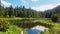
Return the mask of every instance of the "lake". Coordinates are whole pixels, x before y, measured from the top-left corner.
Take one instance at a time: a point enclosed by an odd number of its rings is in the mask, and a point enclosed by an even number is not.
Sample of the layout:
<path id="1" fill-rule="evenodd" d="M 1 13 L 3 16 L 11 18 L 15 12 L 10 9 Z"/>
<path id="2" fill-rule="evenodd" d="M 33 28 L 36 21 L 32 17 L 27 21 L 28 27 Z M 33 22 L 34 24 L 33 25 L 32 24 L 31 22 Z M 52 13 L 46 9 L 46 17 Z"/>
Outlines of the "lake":
<path id="1" fill-rule="evenodd" d="M 19 26 L 17 27 L 21 27 L 25 29 L 26 29 L 27 34 L 39 34 L 37 33 L 42 32 L 47 29 L 49 29 L 45 27 L 40 25 L 39 25 L 38 21 L 40 20 L 15 20 L 13 21 L 9 21 L 15 25 Z"/>

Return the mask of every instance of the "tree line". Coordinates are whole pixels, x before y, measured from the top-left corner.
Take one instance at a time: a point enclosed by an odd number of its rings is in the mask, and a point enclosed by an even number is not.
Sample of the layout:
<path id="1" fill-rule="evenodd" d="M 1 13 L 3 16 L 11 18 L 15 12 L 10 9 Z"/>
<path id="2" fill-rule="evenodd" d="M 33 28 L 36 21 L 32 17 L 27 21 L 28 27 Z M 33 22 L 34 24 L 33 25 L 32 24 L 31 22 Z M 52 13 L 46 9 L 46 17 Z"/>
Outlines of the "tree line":
<path id="1" fill-rule="evenodd" d="M 12 6 L 4 8 L 4 7 L 0 5 L 0 17 L 15 17 L 28 18 L 51 18 L 53 22 L 54 20 L 54 22 L 57 21 L 60 17 L 59 13 L 60 15 L 60 5 L 50 10 L 47 10 L 43 12 L 39 11 L 39 12 L 35 10 L 33 10 L 30 8 L 25 8 L 25 6 L 22 6 L 18 7 L 18 6 L 14 8 Z"/>
<path id="2" fill-rule="evenodd" d="M 33 10 L 30 8 L 25 8 L 25 6 L 22 6 L 18 7 L 18 6 L 14 8 L 12 6 L 8 7 L 5 8 L 0 5 L 0 17 L 16 17 L 29 18 L 38 18 L 42 17 L 41 13 L 37 12 L 38 11 Z"/>

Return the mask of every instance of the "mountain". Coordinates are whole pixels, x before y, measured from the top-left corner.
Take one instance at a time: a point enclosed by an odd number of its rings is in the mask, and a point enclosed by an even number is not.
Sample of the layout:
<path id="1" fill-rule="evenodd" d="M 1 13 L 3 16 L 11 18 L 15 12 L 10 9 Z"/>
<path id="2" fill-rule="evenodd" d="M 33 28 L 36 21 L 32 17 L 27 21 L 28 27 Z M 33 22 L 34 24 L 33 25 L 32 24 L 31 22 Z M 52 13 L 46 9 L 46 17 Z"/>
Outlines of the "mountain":
<path id="1" fill-rule="evenodd" d="M 51 18 L 51 14 L 52 15 L 56 13 L 59 13 L 60 11 L 60 5 L 50 10 L 43 11 L 45 12 L 43 13 L 46 19 L 47 18 Z"/>

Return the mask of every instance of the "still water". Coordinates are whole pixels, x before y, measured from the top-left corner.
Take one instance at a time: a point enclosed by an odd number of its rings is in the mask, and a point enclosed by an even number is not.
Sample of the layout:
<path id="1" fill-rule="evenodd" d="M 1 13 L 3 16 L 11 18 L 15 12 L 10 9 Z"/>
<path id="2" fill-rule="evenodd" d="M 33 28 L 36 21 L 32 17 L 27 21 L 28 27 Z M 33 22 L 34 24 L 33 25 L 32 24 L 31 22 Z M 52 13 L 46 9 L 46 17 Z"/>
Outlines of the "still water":
<path id="1" fill-rule="evenodd" d="M 39 24 L 38 21 L 40 20 L 29 20 L 31 21 L 27 20 L 16 20 L 14 21 L 10 21 L 12 24 L 12 22 L 16 25 L 17 23 L 18 26 L 26 29 L 27 34 L 39 34 L 37 33 L 42 32 L 48 28 L 43 27 L 45 26 L 37 25 Z"/>
<path id="2" fill-rule="evenodd" d="M 34 27 L 29 29 L 30 28 L 26 28 L 27 34 L 37 34 L 44 31 L 46 28 L 44 26 L 40 26 L 38 25 Z"/>

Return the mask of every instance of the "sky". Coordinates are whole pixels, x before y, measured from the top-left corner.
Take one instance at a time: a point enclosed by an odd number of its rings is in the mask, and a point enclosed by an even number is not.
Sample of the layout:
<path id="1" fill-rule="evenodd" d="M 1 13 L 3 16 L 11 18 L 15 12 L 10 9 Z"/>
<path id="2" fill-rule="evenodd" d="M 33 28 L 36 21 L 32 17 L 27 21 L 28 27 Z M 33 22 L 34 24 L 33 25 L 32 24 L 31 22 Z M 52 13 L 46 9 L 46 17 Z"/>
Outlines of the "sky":
<path id="1" fill-rule="evenodd" d="M 1 0 L 2 5 L 6 6 L 4 7 L 9 7 L 11 5 L 14 7 L 18 6 L 22 6 L 20 5 L 27 7 L 25 8 L 29 8 L 29 7 L 34 10 L 39 11 L 44 11 L 50 9 L 52 9 L 57 6 L 60 5 L 60 0 Z"/>

